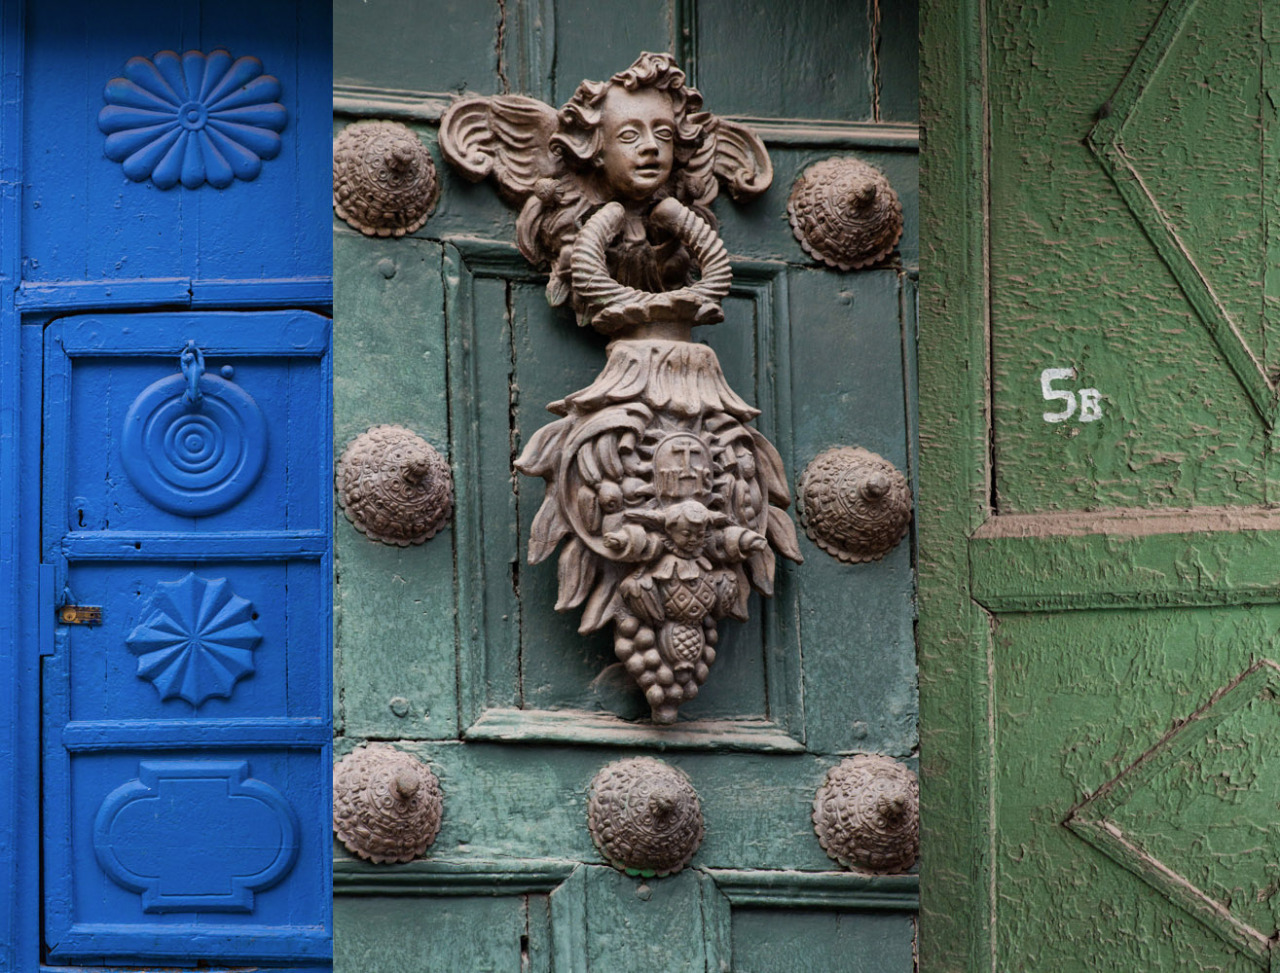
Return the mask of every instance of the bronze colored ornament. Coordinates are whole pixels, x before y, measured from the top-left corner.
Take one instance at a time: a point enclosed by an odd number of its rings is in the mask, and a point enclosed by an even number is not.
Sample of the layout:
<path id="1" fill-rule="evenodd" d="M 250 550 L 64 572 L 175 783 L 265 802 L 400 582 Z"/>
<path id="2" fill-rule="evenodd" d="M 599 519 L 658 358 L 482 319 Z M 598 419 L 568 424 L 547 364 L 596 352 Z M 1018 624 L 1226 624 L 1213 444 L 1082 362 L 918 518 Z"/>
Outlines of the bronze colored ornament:
<path id="1" fill-rule="evenodd" d="M 603 82 L 584 81 L 560 112 L 529 97 L 497 96 L 459 101 L 442 117 L 440 143 L 445 157 L 471 180 L 493 177 L 503 198 L 520 208 L 516 239 L 527 260 L 550 271 L 547 294 L 552 305 L 571 304 L 579 321 L 611 337 L 605 367 L 592 385 L 547 406 L 559 419 L 536 432 L 515 464 L 519 471 L 547 480 L 546 498 L 532 525 L 528 560 L 538 564 L 560 546 L 558 611 L 583 606 L 582 634 L 613 625 L 616 655 L 646 695 L 655 724 L 674 723 L 679 705 L 697 696 L 715 658 L 720 619 L 746 619 L 749 593 L 772 594 L 777 554 L 801 561 L 794 526 L 784 512 L 791 499 L 779 453 L 749 422 L 759 413 L 730 388 L 712 349 L 691 341 L 691 327 L 723 321 L 720 302 L 730 290 L 731 268 L 710 206 L 723 183 L 735 198 L 749 198 L 767 189 L 773 172 L 763 143 L 745 127 L 702 111 L 702 100 L 669 54 L 644 53 L 626 70 Z"/>
<path id="2" fill-rule="evenodd" d="M 704 828 L 698 796 L 687 776 L 681 771 L 653 758 L 642 757 L 621 760 L 604 767 L 593 779 L 588 805 L 588 827 L 596 847 L 613 866 L 631 875 L 646 877 L 662 877 L 678 872 L 688 864 L 701 844 Z"/>
<path id="3" fill-rule="evenodd" d="M 400 123 L 381 121 L 361 121 L 347 126 L 333 142 L 333 205 L 338 216 L 367 236 L 400 237 L 421 228 L 435 207 L 439 193 L 437 175 L 429 150 L 412 131 Z"/>
<path id="4" fill-rule="evenodd" d="M 346 516 L 356 528 L 374 540 L 401 546 L 420 544 L 434 536 L 451 517 L 453 502 L 452 476 L 448 464 L 436 449 L 410 430 L 397 425 L 379 425 L 352 439 L 337 463 L 336 481 L 340 504 Z"/>
<path id="5" fill-rule="evenodd" d="M 434 841 L 441 825 L 443 797 L 437 776 L 418 759 L 387 744 L 371 743 L 350 753 L 335 765 L 333 776 L 333 828 L 339 839 L 352 854 L 376 863 L 407 862 L 423 854 Z"/>
<path id="6" fill-rule="evenodd" d="M 919 853 L 919 795 L 916 775 L 907 767 L 886 756 L 862 754 L 847 758 L 830 770 L 815 797 L 812 817 L 817 838 L 828 855 L 846 868 L 885 873 L 904 872 L 914 865 Z"/>
<path id="7" fill-rule="evenodd" d="M 787 208 L 794 234 L 805 251 L 815 258 L 842 271 L 857 269 L 878 263 L 891 253 L 902 235 L 903 219 L 900 200 L 885 176 L 877 169 L 854 157 L 835 157 L 810 165 L 794 182 Z"/>
<path id="8" fill-rule="evenodd" d="M 799 483 L 801 521 L 810 539 L 826 552 L 844 562 L 857 563 L 880 559 L 897 545 L 907 533 L 912 513 L 912 496 L 906 478 L 889 462 L 876 454 L 858 447 L 836 447 L 819 454 L 805 469 Z"/>

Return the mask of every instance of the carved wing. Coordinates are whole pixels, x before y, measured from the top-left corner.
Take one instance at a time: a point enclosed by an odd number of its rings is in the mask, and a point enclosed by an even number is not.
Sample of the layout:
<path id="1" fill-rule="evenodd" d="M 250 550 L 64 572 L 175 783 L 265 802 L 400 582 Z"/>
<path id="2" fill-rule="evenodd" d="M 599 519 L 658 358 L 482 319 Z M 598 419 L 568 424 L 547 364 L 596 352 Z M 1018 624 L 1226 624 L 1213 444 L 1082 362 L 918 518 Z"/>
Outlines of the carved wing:
<path id="1" fill-rule="evenodd" d="M 722 117 L 717 117 L 715 129 L 715 150 L 714 171 L 718 179 L 724 184 L 735 201 L 748 200 L 763 193 L 771 184 L 773 173 L 767 150 L 761 139 L 745 126 Z"/>
<path id="2" fill-rule="evenodd" d="M 490 175 L 496 181 L 501 195 L 509 202 L 520 204 L 532 194 L 537 180 L 557 174 L 562 163 L 551 151 L 549 141 L 558 124 L 556 112 L 546 104 L 525 96 L 492 96 L 464 99 L 451 105 L 442 116 L 439 140 L 443 154 L 465 177 L 475 183 Z"/>

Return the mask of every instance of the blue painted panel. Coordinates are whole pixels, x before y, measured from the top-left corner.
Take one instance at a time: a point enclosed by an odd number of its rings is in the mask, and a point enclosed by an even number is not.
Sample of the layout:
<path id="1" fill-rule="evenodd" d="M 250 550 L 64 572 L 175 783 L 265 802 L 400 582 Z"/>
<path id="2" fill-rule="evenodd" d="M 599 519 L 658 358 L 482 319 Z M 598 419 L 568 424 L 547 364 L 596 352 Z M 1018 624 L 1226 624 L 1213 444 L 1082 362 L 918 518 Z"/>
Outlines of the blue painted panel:
<path id="1" fill-rule="evenodd" d="M 58 3 L 31 3 L 28 10 L 25 204 L 23 208 L 23 277 L 27 282 L 92 281 L 161 277 L 211 281 L 330 276 L 330 124 L 327 93 L 330 87 L 330 18 L 328 10 L 283 3 L 225 0 L 212 4 L 144 0 L 105 7 L 97 0 L 68 0 Z M 205 53 L 204 69 L 239 81 L 218 50 L 229 51 L 233 64 L 252 57 L 278 85 L 247 79 L 238 107 L 215 91 L 202 92 L 203 78 L 187 81 L 194 92 L 180 90 L 187 79 L 181 61 L 164 82 L 165 51 Z M 142 142 L 138 118 L 118 114 L 101 126 L 99 113 L 113 101 L 121 111 L 151 110 L 162 138 L 200 147 L 182 156 L 154 159 L 159 181 L 142 173 L 143 164 L 117 161 L 123 142 Z M 244 175 L 260 166 L 252 179 L 234 176 L 222 190 L 205 179 L 222 182 L 227 170 L 239 167 Z M 140 80 L 162 94 L 128 89 Z M 146 152 L 142 144 L 130 144 L 127 159 Z M 190 122 L 186 111 L 215 113 Z M 177 184 L 163 177 L 175 164 Z M 195 168 L 207 175 L 197 185 Z"/>
<path id="2" fill-rule="evenodd" d="M 329 320 L 308 312 L 194 312 L 78 315 L 51 323 L 44 335 L 44 560 L 55 568 L 42 614 L 65 602 L 101 607 L 100 625 L 47 625 L 44 672 L 45 939 L 50 963 L 305 961 L 329 956 L 330 578 L 331 470 Z"/>

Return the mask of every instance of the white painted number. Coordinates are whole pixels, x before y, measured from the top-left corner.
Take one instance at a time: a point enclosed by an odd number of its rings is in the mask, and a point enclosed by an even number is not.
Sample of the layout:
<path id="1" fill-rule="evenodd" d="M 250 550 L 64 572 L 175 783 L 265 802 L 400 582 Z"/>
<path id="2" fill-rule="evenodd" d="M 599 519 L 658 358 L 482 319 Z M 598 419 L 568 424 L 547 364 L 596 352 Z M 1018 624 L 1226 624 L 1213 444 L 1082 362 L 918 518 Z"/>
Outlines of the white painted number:
<path id="1" fill-rule="evenodd" d="M 1061 423 L 1070 419 L 1077 413 L 1077 393 L 1069 390 L 1054 388 L 1053 383 L 1077 378 L 1075 367 L 1068 368 L 1046 368 L 1041 372 L 1040 381 L 1043 398 L 1047 402 L 1056 402 L 1062 404 L 1059 412 L 1046 411 L 1042 414 L 1045 422 L 1052 423 Z M 1092 422 L 1102 417 L 1101 394 L 1096 388 L 1085 388 L 1078 391 L 1079 422 Z"/>

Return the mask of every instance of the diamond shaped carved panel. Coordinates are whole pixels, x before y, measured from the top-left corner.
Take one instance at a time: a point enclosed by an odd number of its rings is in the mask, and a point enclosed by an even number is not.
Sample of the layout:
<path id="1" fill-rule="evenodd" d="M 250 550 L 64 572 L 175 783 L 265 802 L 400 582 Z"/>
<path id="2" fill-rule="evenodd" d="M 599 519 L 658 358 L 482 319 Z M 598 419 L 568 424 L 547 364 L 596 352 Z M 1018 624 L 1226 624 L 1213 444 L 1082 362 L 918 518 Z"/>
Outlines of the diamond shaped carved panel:
<path id="1" fill-rule="evenodd" d="M 1270 969 L 1280 923 L 1280 668 L 1264 659 L 1217 692 L 1207 704 L 1177 724 L 1158 743 L 1067 815 L 1065 826 L 1157 890 L 1265 969 Z"/>
<path id="2" fill-rule="evenodd" d="M 1280 8 L 1268 0 L 1170 0 L 1088 138 L 1088 143 L 1176 280 L 1268 427 L 1276 424 L 1280 378 Z"/>

